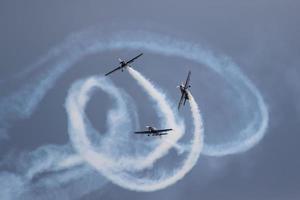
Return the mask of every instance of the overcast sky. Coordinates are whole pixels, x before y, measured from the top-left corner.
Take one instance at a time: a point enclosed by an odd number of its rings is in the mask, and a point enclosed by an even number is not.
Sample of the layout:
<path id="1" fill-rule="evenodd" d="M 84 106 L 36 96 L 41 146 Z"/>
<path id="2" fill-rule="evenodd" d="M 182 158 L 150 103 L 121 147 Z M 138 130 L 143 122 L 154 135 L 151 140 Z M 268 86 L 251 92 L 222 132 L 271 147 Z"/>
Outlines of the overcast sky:
<path id="1" fill-rule="evenodd" d="M 203 45 L 217 54 L 228 56 L 238 65 L 260 91 L 268 107 L 270 118 L 268 130 L 262 141 L 247 152 L 221 157 L 201 156 L 196 166 L 179 182 L 163 190 L 148 193 L 126 190 L 109 182 L 103 187 L 92 183 L 87 186 L 78 181 L 77 187 L 94 187 L 87 190 L 87 194 L 77 194 L 82 199 L 198 199 L 213 200 L 217 199 L 232 200 L 294 200 L 299 199 L 300 167 L 299 151 L 300 97 L 300 65 L 299 14 L 300 2 L 295 0 L 255 0 L 251 1 L 229 0 L 222 1 L 200 0 L 186 1 L 170 0 L 160 1 L 74 0 L 28 1 L 0 0 L 0 28 L 1 32 L 0 43 L 0 77 L 1 91 L 1 98 L 13 92 L 21 85 L 26 84 L 26 80 L 18 81 L 11 77 L 33 64 L 50 50 L 63 42 L 72 34 L 95 27 L 101 29 L 106 35 L 126 30 L 137 31 L 144 30 L 169 36 L 193 43 Z M 33 151 L 41 145 L 50 144 L 62 145 L 68 142 L 66 113 L 63 106 L 68 89 L 75 80 L 98 73 L 104 73 L 117 63 L 117 57 L 129 57 L 135 55 L 137 51 L 109 51 L 102 54 L 89 56 L 79 61 L 73 69 L 59 80 L 54 89 L 49 91 L 34 114 L 28 119 L 16 121 L 9 130 L 10 139 L 0 149 L 0 155 L 2 160 L 13 151 L 16 158 L 24 151 Z M 229 138 L 228 131 L 219 131 L 225 126 L 223 120 L 228 120 L 229 126 L 234 126 L 237 119 L 227 118 L 218 114 L 218 106 L 222 105 L 221 91 L 223 84 L 220 80 L 210 81 L 214 75 L 206 68 L 195 69 L 195 63 L 178 58 L 167 58 L 163 56 L 145 52 L 144 56 L 138 62 L 140 71 L 164 88 L 176 102 L 179 94 L 175 87 L 185 76 L 187 65 L 193 67 L 192 81 L 193 85 L 192 91 L 199 103 L 204 115 L 205 129 L 215 137 L 219 134 Z M 87 113 L 97 129 L 105 129 L 105 113 L 109 100 L 100 96 L 95 98 L 87 108 Z M 112 80 L 124 89 L 133 97 L 136 93 L 137 87 L 126 75 L 119 73 Z M 141 128 L 149 121 L 156 123 L 155 114 L 146 115 L 151 110 L 140 103 L 145 97 L 137 94 L 135 101 L 141 112 Z M 77 199 L 69 194 L 72 190 L 66 188 L 56 188 L 43 191 L 47 193 L 56 193 L 51 199 Z M 15 171 L 17 167 L 13 164 L 9 164 L 0 168 L 3 171 Z M 95 172 L 89 177 L 104 179 Z M 174 67 L 171 73 L 166 64 Z M 173 79 L 169 78 L 169 73 L 174 75 Z M 16 163 L 13 158 L 9 163 Z M 104 107 L 98 108 L 99 103 Z"/>

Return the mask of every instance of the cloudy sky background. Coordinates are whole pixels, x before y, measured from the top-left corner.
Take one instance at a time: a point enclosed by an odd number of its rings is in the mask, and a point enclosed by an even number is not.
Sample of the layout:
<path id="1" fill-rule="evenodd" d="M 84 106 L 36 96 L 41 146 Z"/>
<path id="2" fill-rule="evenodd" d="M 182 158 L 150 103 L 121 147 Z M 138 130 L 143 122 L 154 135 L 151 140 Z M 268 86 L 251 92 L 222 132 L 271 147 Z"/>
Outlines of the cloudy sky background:
<path id="1" fill-rule="evenodd" d="M 299 84 L 300 69 L 299 12 L 300 2 L 290 0 L 257 0 L 245 2 L 234 0 L 228 0 L 220 2 L 208 1 L 122 1 L 79 1 L 29 1 L 1 0 L 0 5 L 0 27 L 1 31 L 0 44 L 0 70 L 1 98 L 13 92 L 21 85 L 26 84 L 26 80 L 18 80 L 11 78 L 34 63 L 51 49 L 64 41 L 72 34 L 95 27 L 101 29 L 106 35 L 126 30 L 136 31 L 143 30 L 166 35 L 183 40 L 202 45 L 219 55 L 226 55 L 232 59 L 259 89 L 269 109 L 270 118 L 269 127 L 265 136 L 259 144 L 247 152 L 223 157 L 215 157 L 201 156 L 197 164 L 187 176 L 176 184 L 161 191 L 148 193 L 128 191 L 108 182 L 104 187 L 96 179 L 104 179 L 95 172 L 89 172 L 86 178 L 90 184 L 85 185 L 83 180 L 77 180 L 63 187 L 42 190 L 45 195 L 36 194 L 35 198 L 64 199 L 140 199 L 184 199 L 188 194 L 188 199 L 256 199 L 293 200 L 299 198 L 300 167 L 299 152 L 300 93 Z M 109 51 L 99 55 L 87 56 L 59 80 L 53 89 L 49 91 L 34 114 L 28 119 L 15 121 L 9 131 L 10 139 L 1 145 L 1 160 L 8 164 L 1 166 L 2 172 L 20 170 L 12 163 L 19 163 L 13 158 L 19 158 L 23 151 L 33 151 L 41 145 L 52 144 L 64 144 L 68 141 L 66 113 L 63 106 L 68 89 L 75 80 L 95 74 L 104 73 L 116 64 L 118 57 L 127 58 L 139 52 L 126 50 L 124 51 Z M 232 137 L 229 130 L 234 129 L 236 120 L 227 116 L 237 116 L 231 105 L 226 111 L 223 101 L 230 101 L 226 94 L 222 80 L 206 68 L 181 58 L 170 58 L 145 52 L 144 56 L 136 63 L 136 68 L 167 91 L 171 98 L 177 101 L 178 93 L 175 87 L 185 76 L 188 69 L 192 68 L 192 91 L 199 104 L 204 116 L 205 128 L 212 135 L 207 139 L 212 141 L 218 136 L 225 139 Z M 111 79 L 135 98 L 140 114 L 141 127 L 150 122 L 157 123 L 156 118 L 149 108 L 138 102 L 145 100 L 144 93 L 136 94 L 137 87 L 127 74 L 118 73 Z M 105 109 L 109 104 L 109 99 L 100 94 L 91 100 L 87 110 L 88 115 L 97 129 L 105 130 Z M 71 195 L 78 188 L 86 188 L 87 194 Z M 229 124 L 228 130 L 222 131 L 225 124 Z M 182 113 L 188 118 L 188 111 Z"/>

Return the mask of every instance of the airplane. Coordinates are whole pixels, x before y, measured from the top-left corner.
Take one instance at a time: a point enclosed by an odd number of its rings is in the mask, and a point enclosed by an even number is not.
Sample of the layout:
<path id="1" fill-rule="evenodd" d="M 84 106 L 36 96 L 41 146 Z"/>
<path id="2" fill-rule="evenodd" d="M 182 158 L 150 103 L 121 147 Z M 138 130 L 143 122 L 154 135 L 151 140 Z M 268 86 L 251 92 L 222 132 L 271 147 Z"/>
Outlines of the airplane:
<path id="1" fill-rule="evenodd" d="M 140 54 L 128 61 L 125 61 L 119 58 L 119 62 L 120 66 L 105 74 L 105 76 L 107 76 L 112 73 L 118 70 L 121 70 L 123 73 L 124 69 L 124 68 L 129 67 L 131 67 L 129 64 L 133 62 L 138 58 L 144 54 L 142 53 L 140 53 Z"/>
<path id="2" fill-rule="evenodd" d="M 189 100 L 188 89 L 188 88 L 192 87 L 191 86 L 189 82 L 190 82 L 191 71 L 189 71 L 188 74 L 187 78 L 184 84 L 183 82 L 178 86 L 176 87 L 179 88 L 181 92 L 181 96 L 178 106 L 178 110 L 179 110 L 182 104 L 182 102 L 184 106 L 186 102 L 186 100 Z"/>
<path id="3" fill-rule="evenodd" d="M 155 127 L 147 126 L 145 127 L 149 130 L 145 131 L 138 131 L 133 133 L 138 134 L 147 134 L 148 136 L 152 135 L 150 136 L 158 136 L 167 135 L 169 131 L 171 131 L 174 129 L 156 129 Z"/>

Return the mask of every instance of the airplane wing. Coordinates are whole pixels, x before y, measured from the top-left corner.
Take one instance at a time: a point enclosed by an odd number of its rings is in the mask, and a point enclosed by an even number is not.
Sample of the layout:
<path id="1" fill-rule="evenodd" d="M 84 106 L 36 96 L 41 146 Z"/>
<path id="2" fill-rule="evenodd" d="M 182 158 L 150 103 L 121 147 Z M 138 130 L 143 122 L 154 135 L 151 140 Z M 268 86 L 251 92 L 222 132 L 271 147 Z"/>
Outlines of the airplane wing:
<path id="1" fill-rule="evenodd" d="M 148 131 L 137 131 L 133 133 L 137 134 L 152 134 L 154 132 Z"/>
<path id="2" fill-rule="evenodd" d="M 174 129 L 159 129 L 161 130 L 149 131 L 137 131 L 133 133 L 138 134 L 151 134 L 155 133 L 166 134 L 164 133 L 160 133 L 163 132 L 167 132 L 172 130 Z"/>
<path id="3" fill-rule="evenodd" d="M 174 129 L 162 129 L 158 130 L 156 130 L 154 131 L 158 133 L 163 132 L 167 132 L 172 130 Z"/>
<path id="4" fill-rule="evenodd" d="M 121 66 L 119 67 L 118 67 L 109 72 L 104 75 L 107 76 L 112 73 L 122 68 Z"/>
<path id="5" fill-rule="evenodd" d="M 166 132 L 164 133 L 159 133 L 160 136 L 169 134 Z"/>
<path id="6" fill-rule="evenodd" d="M 144 54 L 142 53 L 140 53 L 140 54 L 128 61 L 127 60 L 127 64 L 131 63 L 138 58 Z"/>
<path id="7" fill-rule="evenodd" d="M 188 88 L 190 80 L 191 71 L 189 71 L 188 74 L 184 87 L 186 90 Z"/>
<path id="8" fill-rule="evenodd" d="M 180 100 L 178 104 L 178 110 L 179 110 L 183 102 L 184 97 L 184 93 L 182 93 Z"/>

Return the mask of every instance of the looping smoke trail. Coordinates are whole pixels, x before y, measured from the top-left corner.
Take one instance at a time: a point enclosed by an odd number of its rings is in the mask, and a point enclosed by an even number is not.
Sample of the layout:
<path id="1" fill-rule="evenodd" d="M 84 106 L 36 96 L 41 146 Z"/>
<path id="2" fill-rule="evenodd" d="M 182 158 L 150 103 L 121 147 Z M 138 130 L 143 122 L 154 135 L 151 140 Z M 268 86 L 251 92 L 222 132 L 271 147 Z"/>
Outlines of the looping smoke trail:
<path id="1" fill-rule="evenodd" d="M 166 173 L 162 170 L 156 171 L 156 176 L 145 178 L 138 175 L 146 168 L 152 168 L 156 161 L 166 155 L 173 146 L 183 135 L 184 127 L 182 123 L 170 106 L 170 102 L 160 90 L 152 85 L 150 81 L 145 78 L 139 73 L 132 69 L 128 69 L 131 75 L 148 94 L 151 99 L 155 102 L 154 106 L 163 124 L 175 130 L 167 136 L 168 142 L 161 139 L 159 143 L 149 142 L 143 146 L 150 146 L 153 150 L 145 154 L 139 155 L 134 154 L 127 156 L 122 152 L 113 152 L 109 157 L 102 151 L 97 151 L 89 139 L 88 134 L 91 129 L 87 120 L 84 112 L 86 104 L 90 98 L 92 93 L 90 92 L 93 87 L 98 87 L 114 97 L 116 100 L 118 108 L 115 112 L 114 116 L 118 118 L 118 124 L 129 118 L 126 115 L 124 104 L 120 95 L 118 95 L 118 90 L 113 87 L 108 88 L 107 80 L 103 78 L 92 78 L 74 84 L 70 90 L 66 102 L 66 108 L 69 119 L 69 131 L 70 137 L 75 147 L 84 159 L 114 183 L 131 190 L 144 191 L 152 191 L 164 188 L 180 180 L 195 164 L 200 154 L 202 147 L 202 123 L 198 109 L 194 101 L 192 108 L 195 127 L 194 136 L 187 157 L 183 162 L 181 166 L 171 172 Z M 122 140 L 122 143 L 129 144 L 121 150 L 125 151 L 135 144 L 129 145 L 130 141 Z M 127 137 L 124 134 L 112 136 L 116 141 L 118 137 Z M 108 118 L 109 124 L 113 125 L 112 119 Z M 112 147 L 117 146 L 117 142 L 111 144 Z M 105 138 L 101 144 L 105 144 Z"/>
<path id="2" fill-rule="evenodd" d="M 63 43 L 52 50 L 32 67 L 25 72 L 25 76 L 22 72 L 17 75 L 18 80 L 23 78 L 35 70 L 44 70 L 36 76 L 26 79 L 27 84 L 23 85 L 8 96 L 1 94 L 0 105 L 0 138 L 6 137 L 7 139 L 9 135 L 4 135 L 15 120 L 20 119 L 29 118 L 39 105 L 49 90 L 52 89 L 56 81 L 69 69 L 78 61 L 87 55 L 98 53 L 108 50 L 120 50 L 124 49 L 137 50 L 143 50 L 166 56 L 176 56 L 193 61 L 208 67 L 217 73 L 226 80 L 239 95 L 240 100 L 242 107 L 241 114 L 252 112 L 254 117 L 250 119 L 247 127 L 235 133 L 236 137 L 233 141 L 217 144 L 209 144 L 205 143 L 203 153 L 209 155 L 219 156 L 246 151 L 254 146 L 261 140 L 265 133 L 268 123 L 268 111 L 264 101 L 259 91 L 243 73 L 239 70 L 237 66 L 228 59 L 215 56 L 213 53 L 199 46 L 160 35 L 147 32 L 121 32 L 116 35 L 110 35 L 106 37 L 99 31 L 93 29 L 78 34 L 74 34 Z M 3 190 L 0 195 L 1 199 L 6 199 L 10 197 L 16 199 L 15 197 L 24 186 L 24 179 L 30 180 L 38 174 L 46 171 L 67 170 L 76 166 L 83 164 L 85 159 L 81 160 L 76 154 L 65 154 L 66 156 L 62 157 L 51 150 L 48 152 L 50 161 L 43 159 L 43 155 L 32 156 L 33 161 L 32 166 L 28 166 L 22 174 L 1 172 L 0 177 L 0 185 Z M 79 170 L 74 171 L 65 176 L 58 175 L 56 179 L 49 178 L 46 185 L 56 185 L 82 176 L 90 169 L 84 170 Z M 149 184 L 157 184 L 149 179 L 145 184 L 144 180 L 132 177 L 130 174 L 123 174 L 123 176 L 138 185 Z M 122 166 L 116 168 L 117 172 L 131 165 L 133 161 Z M 105 139 L 106 142 L 114 142 L 114 138 L 102 138 L 99 142 Z M 86 126 L 93 132 L 92 127 L 87 122 Z M 58 147 L 58 151 L 66 152 L 65 149 Z M 193 101 L 190 101 L 191 107 L 193 107 Z M 128 142 L 128 137 L 122 139 Z M 116 174 L 117 178 L 121 177 L 120 174 Z M 133 169 L 143 168 L 140 166 Z M 188 150 L 192 152 L 192 147 Z M 2 166 L 4 161 L 0 161 Z M 111 164 L 115 167 L 115 162 Z M 143 159 L 138 162 L 142 163 Z M 174 178 L 178 179 L 179 175 Z M 100 150 L 96 148 L 95 151 Z"/>
<path id="3" fill-rule="evenodd" d="M 78 34 L 74 34 L 62 45 L 57 49 L 55 49 L 46 56 L 50 60 L 55 58 L 54 67 L 48 65 L 46 58 L 37 63 L 42 63 L 41 68 L 47 66 L 49 67 L 48 73 L 42 75 L 36 79 L 34 83 L 24 87 L 20 92 L 21 95 L 14 94 L 9 98 L 5 99 L 4 103 L 0 103 L 3 107 L 5 112 L 0 113 L 0 123 L 5 123 L 2 127 L 6 127 L 7 121 L 15 117 L 12 113 L 16 112 L 25 117 L 30 115 L 49 89 L 53 87 L 55 81 L 68 69 L 77 61 L 86 55 L 102 52 L 106 50 L 118 50 L 122 49 L 143 50 L 168 56 L 176 56 L 190 60 L 208 67 L 217 73 L 233 86 L 231 87 L 237 91 L 240 100 L 241 108 L 240 112 L 244 115 L 251 113 L 252 115 L 248 122 L 248 126 L 241 130 L 232 134 L 236 137 L 231 141 L 224 142 L 219 144 L 211 144 L 205 143 L 203 153 L 208 155 L 219 156 L 237 153 L 245 151 L 256 145 L 263 137 L 267 129 L 269 117 L 266 105 L 259 91 L 253 84 L 239 69 L 230 59 L 215 55 L 207 49 L 204 49 L 200 46 L 160 35 L 142 31 L 138 32 L 124 31 L 114 35 L 110 35 L 107 39 L 99 30 L 92 29 Z M 16 105 L 11 106 L 9 102 L 16 102 Z M 33 69 L 38 68 L 34 65 Z M 18 103 L 22 100 L 22 104 Z M 9 116 L 8 120 L 6 116 Z"/>
<path id="4" fill-rule="evenodd" d="M 263 138 L 267 128 L 269 119 L 268 110 L 262 96 L 259 91 L 247 77 L 239 70 L 238 66 L 227 57 L 214 55 L 211 51 L 204 49 L 200 46 L 157 34 L 142 31 L 135 33 L 128 31 L 117 34 L 112 40 L 111 49 L 125 48 L 138 50 L 142 49 L 167 56 L 176 56 L 190 60 L 208 67 L 227 81 L 238 94 L 240 109 L 240 113 L 244 115 L 252 114 L 252 118 L 247 119 L 247 126 L 236 133 L 234 133 L 235 137 L 233 140 L 217 144 L 204 142 L 203 154 L 213 156 L 220 156 L 238 153 L 246 151 L 250 149 L 258 143 Z"/>

